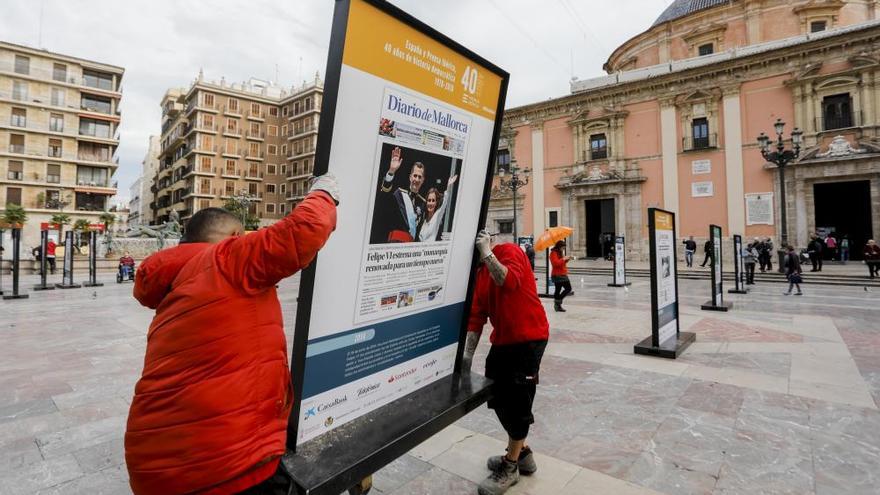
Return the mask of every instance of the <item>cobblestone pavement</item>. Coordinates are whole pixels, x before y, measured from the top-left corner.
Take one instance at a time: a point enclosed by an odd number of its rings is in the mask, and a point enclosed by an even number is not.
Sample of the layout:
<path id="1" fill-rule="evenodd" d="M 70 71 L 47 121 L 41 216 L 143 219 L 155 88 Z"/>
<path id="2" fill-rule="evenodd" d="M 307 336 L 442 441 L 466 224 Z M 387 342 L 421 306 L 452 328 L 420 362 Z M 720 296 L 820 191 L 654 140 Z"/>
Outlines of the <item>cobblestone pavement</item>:
<path id="1" fill-rule="evenodd" d="M 855 288 L 809 286 L 804 297 L 782 296 L 780 284 L 758 286 L 748 295 L 728 296 L 735 308 L 726 314 L 699 311 L 699 305 L 708 299 L 708 281 L 681 281 L 682 330 L 696 332 L 698 341 L 677 361 L 633 355 L 632 346 L 650 333 L 648 280 L 637 278 L 628 290 L 607 288 L 604 277 L 578 277 L 565 314 L 555 313 L 547 303 L 552 328 L 535 407 L 536 422 L 528 440 L 537 454 L 538 473 L 521 481 L 510 494 L 750 494 L 754 493 L 833 494 L 880 494 L 880 334 L 878 293 Z M 0 494 L 129 494 L 122 447 L 124 425 L 133 386 L 142 366 L 145 331 L 153 314 L 131 299 L 131 284 L 118 285 L 104 274 L 105 287 L 31 293 L 28 300 L 0 301 Z M 503 452 L 505 436 L 492 413 L 483 406 L 376 474 L 374 494 L 474 494 L 477 483 L 486 476 L 485 457 Z M 281 284 L 285 321 L 293 323 L 297 279 Z M 476 361 L 481 362 L 488 347 L 485 336 Z M 25 287 L 37 281 L 29 275 Z"/>

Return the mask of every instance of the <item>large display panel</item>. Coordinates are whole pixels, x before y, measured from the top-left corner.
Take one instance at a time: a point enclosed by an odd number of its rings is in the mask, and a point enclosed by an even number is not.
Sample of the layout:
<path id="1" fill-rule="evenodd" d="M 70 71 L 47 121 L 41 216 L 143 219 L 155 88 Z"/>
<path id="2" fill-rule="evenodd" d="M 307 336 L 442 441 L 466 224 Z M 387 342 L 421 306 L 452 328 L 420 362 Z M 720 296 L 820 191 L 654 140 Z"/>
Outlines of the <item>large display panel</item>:
<path id="1" fill-rule="evenodd" d="M 469 290 L 473 275 L 473 242 L 484 216 L 508 74 L 382 1 L 344 0 L 337 6 L 314 174 L 335 173 L 342 193 L 337 228 L 312 268 L 304 272 L 300 290 L 292 365 L 296 400 L 290 423 L 296 446 L 454 373 L 469 305 Z"/>

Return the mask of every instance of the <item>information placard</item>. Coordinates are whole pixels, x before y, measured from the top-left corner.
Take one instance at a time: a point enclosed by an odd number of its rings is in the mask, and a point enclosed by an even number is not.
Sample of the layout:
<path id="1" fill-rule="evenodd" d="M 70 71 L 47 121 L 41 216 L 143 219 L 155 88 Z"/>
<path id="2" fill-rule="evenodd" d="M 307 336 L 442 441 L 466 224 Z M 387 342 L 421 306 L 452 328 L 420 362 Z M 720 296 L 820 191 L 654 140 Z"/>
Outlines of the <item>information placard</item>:
<path id="1" fill-rule="evenodd" d="M 773 193 L 758 193 L 754 194 L 745 194 L 746 218 L 746 225 L 774 225 L 773 206 Z"/>
<path id="2" fill-rule="evenodd" d="M 721 242 L 722 234 L 722 230 L 720 226 L 714 225 L 710 225 L 709 230 L 709 237 L 712 244 L 710 253 L 711 271 L 711 300 L 700 307 L 704 310 L 723 311 L 728 311 L 732 304 L 724 301 L 723 294 L 723 277 L 722 246 Z"/>
<path id="3" fill-rule="evenodd" d="M 371 0 L 344 0 L 336 7 L 314 174 L 335 173 L 343 193 L 336 230 L 312 267 L 303 273 L 297 316 L 292 367 L 296 395 L 290 431 L 298 445 L 452 374 L 463 334 L 474 270 L 473 240 L 486 215 L 492 164 L 509 75 L 447 38 L 383 2 Z"/>
<path id="4" fill-rule="evenodd" d="M 637 354 L 644 354 L 671 358 L 675 358 L 696 339 L 693 333 L 680 332 L 678 294 L 675 224 L 675 213 L 653 208 L 648 208 L 650 265 L 651 271 L 652 335 L 635 346 L 633 351 Z"/>
<path id="5" fill-rule="evenodd" d="M 615 241 L 613 275 L 613 282 L 608 286 L 615 287 L 624 287 L 630 285 L 626 280 L 626 266 L 625 240 L 624 236 L 616 236 Z"/>
<path id="6" fill-rule="evenodd" d="M 747 294 L 748 292 L 745 286 L 745 272 L 742 242 L 742 236 L 737 234 L 733 236 L 734 261 L 735 273 L 735 285 L 734 289 L 731 289 L 727 292 L 737 294 Z"/>

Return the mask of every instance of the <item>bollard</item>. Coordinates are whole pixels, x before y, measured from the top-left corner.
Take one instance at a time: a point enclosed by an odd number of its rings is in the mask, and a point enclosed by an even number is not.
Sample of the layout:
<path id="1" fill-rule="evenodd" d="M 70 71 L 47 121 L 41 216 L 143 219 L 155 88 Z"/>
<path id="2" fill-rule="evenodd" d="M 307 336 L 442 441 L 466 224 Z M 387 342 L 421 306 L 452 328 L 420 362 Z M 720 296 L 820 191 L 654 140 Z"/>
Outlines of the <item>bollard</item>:
<path id="1" fill-rule="evenodd" d="M 82 285 L 86 287 L 96 287 L 103 286 L 103 283 L 97 283 L 96 276 L 97 232 L 95 231 L 89 231 L 89 281 Z"/>
<path id="2" fill-rule="evenodd" d="M 76 288 L 80 288 L 81 284 L 75 284 L 73 281 L 73 231 L 67 231 L 65 237 L 65 250 L 63 264 L 63 276 L 61 284 L 56 284 L 57 288 L 67 289 Z"/>
<path id="3" fill-rule="evenodd" d="M 19 292 L 20 259 L 20 252 L 21 228 L 13 228 L 11 233 L 13 246 L 12 244 L 13 255 L 12 262 L 12 294 L 3 294 L 3 300 L 16 299 L 25 299 L 29 297 L 28 295 Z"/>
<path id="4" fill-rule="evenodd" d="M 48 230 L 41 230 L 41 236 L 40 251 L 41 255 L 40 266 L 40 284 L 34 286 L 33 290 L 37 291 L 48 290 L 53 290 L 56 288 L 52 285 L 47 285 L 47 275 L 48 265 L 47 254 L 48 234 Z"/>

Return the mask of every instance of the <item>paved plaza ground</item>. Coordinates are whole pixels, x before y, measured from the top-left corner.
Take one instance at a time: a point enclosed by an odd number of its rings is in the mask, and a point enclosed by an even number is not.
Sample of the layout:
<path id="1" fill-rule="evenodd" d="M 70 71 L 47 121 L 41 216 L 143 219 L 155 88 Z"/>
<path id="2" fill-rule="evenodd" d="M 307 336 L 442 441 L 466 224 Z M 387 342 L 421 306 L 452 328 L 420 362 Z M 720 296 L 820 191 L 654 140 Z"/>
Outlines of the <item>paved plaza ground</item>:
<path id="1" fill-rule="evenodd" d="M 729 314 L 699 311 L 699 305 L 708 299 L 708 281 L 681 280 L 682 330 L 696 332 L 697 342 L 676 361 L 633 355 L 632 345 L 650 334 L 650 299 L 647 279 L 635 279 L 628 290 L 607 288 L 605 277 L 586 276 L 575 279 L 575 295 L 567 301 L 568 313 L 549 313 L 552 338 L 545 357 L 529 442 L 537 454 L 539 472 L 523 481 L 508 493 L 567 495 L 594 494 L 880 494 L 880 293 L 857 287 L 805 286 L 805 297 L 782 296 L 782 284 L 757 285 L 749 295 L 728 297 L 736 305 Z M 131 299 L 132 284 L 117 285 L 106 273 L 103 288 L 34 293 L 25 301 L 0 301 L 0 494 L 129 494 L 121 441 L 130 398 L 142 365 L 145 331 L 153 314 Z M 505 437 L 492 413 L 483 406 L 376 474 L 374 494 L 476 494 L 476 483 L 486 476 L 485 457 L 503 452 Z M 280 286 L 286 322 L 293 325 L 297 278 Z M 481 363 L 489 346 L 485 335 L 475 362 Z"/>

